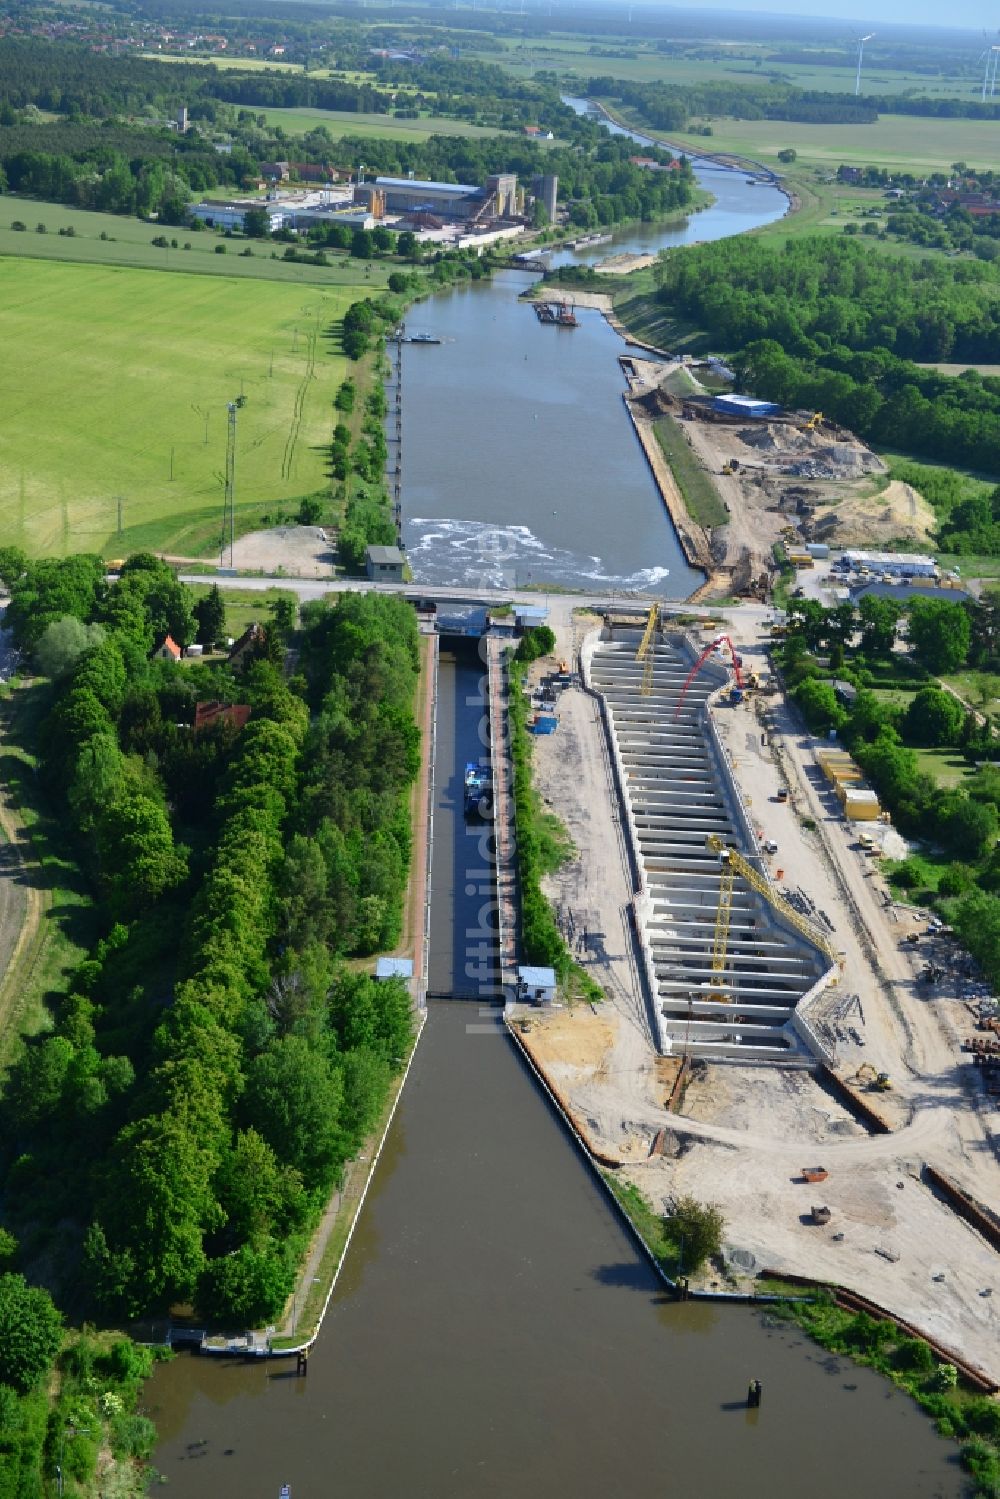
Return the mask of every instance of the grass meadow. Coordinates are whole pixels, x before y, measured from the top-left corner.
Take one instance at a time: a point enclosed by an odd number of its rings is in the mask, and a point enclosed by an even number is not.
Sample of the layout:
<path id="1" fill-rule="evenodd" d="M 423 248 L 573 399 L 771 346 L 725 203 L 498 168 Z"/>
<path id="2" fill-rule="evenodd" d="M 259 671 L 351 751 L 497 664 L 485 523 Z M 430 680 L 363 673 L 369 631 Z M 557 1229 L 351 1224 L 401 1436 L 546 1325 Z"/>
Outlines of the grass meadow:
<path id="1" fill-rule="evenodd" d="M 324 486 L 333 396 L 347 366 L 331 328 L 355 295 L 348 287 L 288 285 L 215 276 L 155 275 L 136 269 L 0 258 L 0 341 L 8 353 L 0 369 L 0 536 L 37 556 L 92 549 L 113 557 L 144 546 L 192 556 L 210 549 L 221 525 L 228 402 L 244 392 L 247 404 L 238 417 L 237 511 L 278 509 Z M 117 532 L 120 496 L 124 530 Z"/>
<path id="2" fill-rule="evenodd" d="M 0 265 L 4 256 L 52 261 L 68 261 L 119 268 L 134 268 L 222 277 L 228 280 L 266 280 L 292 287 L 327 287 L 332 283 L 358 289 L 358 294 L 381 290 L 393 265 L 382 262 L 367 263 L 331 251 L 329 267 L 316 267 L 282 261 L 283 246 L 238 238 L 224 240 L 212 231 L 194 231 L 147 223 L 133 217 L 99 213 L 12 195 L 0 196 Z M 156 236 L 178 241 L 178 248 L 153 246 Z M 13 230 L 13 222 L 25 223 L 26 231 Z M 215 253 L 218 244 L 225 243 L 226 254 Z M 38 224 L 46 226 L 44 234 L 37 231 Z M 58 232 L 72 228 L 72 236 Z M 220 187 L 215 196 L 226 196 Z M 249 248 L 252 256 L 241 253 Z"/>
<path id="3" fill-rule="evenodd" d="M 289 134 L 304 134 L 321 126 L 325 127 L 333 138 L 362 135 L 373 138 L 410 142 L 423 142 L 433 135 L 460 136 L 466 137 L 493 136 L 504 132 L 454 119 L 426 115 L 416 119 L 398 119 L 388 114 L 327 110 L 316 108 L 269 108 L 254 112 L 265 114 L 269 126 L 280 126 Z"/>
<path id="4" fill-rule="evenodd" d="M 1000 121 L 961 119 L 941 119 L 886 114 L 870 125 L 824 125 L 772 120 L 712 120 L 713 135 L 708 138 L 678 132 L 670 138 L 689 147 L 693 155 L 700 150 L 734 151 L 777 165 L 777 152 L 791 146 L 798 154 L 798 165 L 809 163 L 835 170 L 839 164 L 884 167 L 891 171 L 922 173 L 934 170 L 948 170 L 953 162 L 962 160 L 974 167 L 992 167 L 1000 150 Z"/>
<path id="5" fill-rule="evenodd" d="M 599 42 L 577 36 L 555 34 L 532 40 L 506 40 L 504 52 L 476 51 L 474 39 L 470 39 L 470 54 L 485 62 L 494 62 L 521 76 L 530 76 L 538 69 L 552 69 L 564 75 L 575 75 L 582 82 L 597 74 L 637 82 L 659 81 L 679 85 L 692 85 L 721 79 L 741 83 L 757 83 L 776 76 L 800 88 L 854 94 L 857 48 L 845 42 L 842 66 L 826 66 L 818 63 L 774 61 L 785 49 L 780 41 L 719 47 L 714 55 L 704 56 L 713 44 L 702 43 L 699 57 L 659 53 L 652 44 L 636 43 L 631 37 L 602 37 Z M 937 76 L 879 66 L 877 46 L 866 50 L 864 85 L 867 92 L 884 94 L 914 92 L 922 95 L 968 98 L 978 97 L 982 77 L 954 74 Z"/>

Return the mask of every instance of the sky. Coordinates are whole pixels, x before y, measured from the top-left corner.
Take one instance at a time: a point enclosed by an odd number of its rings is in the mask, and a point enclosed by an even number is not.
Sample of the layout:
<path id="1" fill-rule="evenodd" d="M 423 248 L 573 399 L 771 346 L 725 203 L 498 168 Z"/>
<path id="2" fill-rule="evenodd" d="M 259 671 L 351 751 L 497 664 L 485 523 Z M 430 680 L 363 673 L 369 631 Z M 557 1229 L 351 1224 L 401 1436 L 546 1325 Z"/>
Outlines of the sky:
<path id="1" fill-rule="evenodd" d="M 668 5 L 681 9 L 735 11 L 825 18 L 852 21 L 865 30 L 879 23 L 945 28 L 968 27 L 981 34 L 986 29 L 996 33 L 1000 28 L 1000 0 L 949 0 L 945 5 L 939 0 L 866 0 L 801 0 L 731 0 L 671 0 L 667 0 Z"/>

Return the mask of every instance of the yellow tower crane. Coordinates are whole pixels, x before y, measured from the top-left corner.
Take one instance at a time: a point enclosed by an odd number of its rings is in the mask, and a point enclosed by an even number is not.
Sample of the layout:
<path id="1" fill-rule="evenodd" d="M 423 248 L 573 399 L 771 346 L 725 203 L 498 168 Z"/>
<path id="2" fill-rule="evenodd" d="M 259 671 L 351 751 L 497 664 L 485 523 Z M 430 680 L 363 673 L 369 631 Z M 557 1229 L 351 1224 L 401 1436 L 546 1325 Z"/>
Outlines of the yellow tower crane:
<path id="1" fill-rule="evenodd" d="M 643 636 L 637 651 L 635 659 L 643 664 L 643 677 L 640 691 L 643 698 L 651 695 L 653 683 L 655 647 L 654 638 L 659 619 L 659 606 L 654 603 L 650 609 Z"/>
<path id="2" fill-rule="evenodd" d="M 838 964 L 838 955 L 830 942 L 807 920 L 776 892 L 770 883 L 738 850 L 727 847 L 718 834 L 710 834 L 706 841 L 707 847 L 721 858 L 720 887 L 714 933 L 711 966 L 714 974 L 725 972 L 734 885 L 737 875 L 814 946 L 819 948 L 832 964 Z M 722 992 L 713 992 L 711 998 L 719 1000 L 725 999 Z"/>

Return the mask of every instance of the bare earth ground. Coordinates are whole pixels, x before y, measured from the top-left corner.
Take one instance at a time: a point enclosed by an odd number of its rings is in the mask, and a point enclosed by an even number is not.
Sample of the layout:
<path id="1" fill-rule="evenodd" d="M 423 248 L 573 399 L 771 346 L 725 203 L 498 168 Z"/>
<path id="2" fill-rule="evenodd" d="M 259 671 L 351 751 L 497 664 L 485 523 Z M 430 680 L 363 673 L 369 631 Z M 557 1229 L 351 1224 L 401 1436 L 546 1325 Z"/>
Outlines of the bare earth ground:
<path id="1" fill-rule="evenodd" d="M 597 273 L 609 275 L 625 275 L 635 271 L 646 269 L 656 264 L 658 257 L 652 254 L 632 254 L 625 253 L 609 257 L 597 264 L 594 268 Z"/>
<path id="2" fill-rule="evenodd" d="M 310 526 L 284 526 L 247 534 L 236 541 L 232 563 L 237 569 L 250 571 L 259 570 L 269 575 L 286 575 L 292 577 L 331 577 L 334 571 L 334 551 L 332 541 L 322 528 Z"/>
<path id="3" fill-rule="evenodd" d="M 738 592 L 773 566 L 773 547 L 788 526 L 808 525 L 826 540 L 826 527 L 836 527 L 841 509 L 850 540 L 856 531 L 876 541 L 897 536 L 923 541 L 930 512 L 913 490 L 894 484 L 873 499 L 874 478 L 883 478 L 886 467 L 875 454 L 845 429 L 824 426 L 808 431 L 803 424 L 769 422 L 721 423 L 695 418 L 678 420 L 677 425 L 726 508 L 729 521 L 707 530 L 689 518 L 684 504 L 678 516 L 667 493 L 663 494 L 676 523 L 687 535 L 686 551 L 710 576 L 705 592 L 729 593 L 734 582 Z M 681 361 L 654 362 L 630 356 L 625 366 L 637 427 L 654 423 L 659 413 L 680 417 L 679 403 L 671 393 Z M 808 505 L 813 518 L 802 520 L 799 504 Z M 700 388 L 693 371 L 686 370 L 693 391 Z M 669 489 L 677 487 L 670 475 Z"/>
<path id="4" fill-rule="evenodd" d="M 613 303 L 610 295 L 603 293 L 585 292 L 570 288 L 550 287 L 546 285 L 544 289 L 543 301 L 569 303 L 579 307 L 590 307 L 606 312 L 611 310 Z"/>
<path id="5" fill-rule="evenodd" d="M 808 533 L 834 546 L 859 546 L 879 548 L 889 542 L 901 540 L 920 548 L 934 547 L 933 533 L 938 524 L 933 509 L 912 486 L 895 479 L 881 492 L 869 497 L 854 495 L 830 506 L 818 508 Z"/>
<path id="6" fill-rule="evenodd" d="M 774 423 L 756 427 L 718 424 L 691 420 L 680 423 L 681 429 L 713 480 L 728 509 L 731 521 L 713 532 L 712 545 L 718 562 L 734 569 L 747 552 L 755 575 L 771 562 L 771 549 L 785 527 L 796 522 L 796 507 L 799 494 L 815 503 L 840 504 L 854 501 L 871 489 L 870 475 L 884 470 L 880 460 L 859 442 L 819 431 L 807 432 Z M 724 474 L 723 469 L 734 459 L 740 466 L 735 474 Z"/>
<path id="7" fill-rule="evenodd" d="M 863 1061 L 891 1074 L 893 1091 L 870 1096 L 895 1133 L 870 1136 L 829 1090 L 807 1071 L 722 1064 L 698 1067 L 675 1115 L 664 1108 L 670 1083 L 655 1057 L 643 1008 L 620 943 L 611 943 L 629 884 L 613 818 L 600 726 L 590 699 L 576 689 L 561 698 L 557 734 L 536 741 L 535 762 L 539 788 L 572 833 L 579 857 L 554 877 L 550 893 L 579 933 L 583 918 L 604 932 L 603 951 L 577 954 L 609 992 L 608 1010 L 531 1012 L 530 1042 L 581 1127 L 601 1154 L 624 1161 L 623 1172 L 661 1209 L 677 1191 L 721 1205 L 731 1245 L 750 1251 L 759 1267 L 828 1279 L 869 1296 L 1000 1379 L 1000 1261 L 994 1251 L 919 1181 L 923 1164 L 933 1164 L 994 1211 L 1000 1210 L 997 1120 L 958 1041 L 973 1032 L 972 1016 L 948 982 L 924 992 L 914 976 L 927 952 L 899 946 L 917 920 L 911 911 L 888 905 L 885 887 L 825 792 L 814 766 L 812 744 L 779 696 L 757 700 L 771 717 L 764 729 L 754 707 L 716 710 L 728 750 L 763 837 L 777 841 L 782 885 L 806 890 L 833 923 L 835 944 L 844 952 L 844 977 L 826 1002 L 826 1019 L 837 1042 L 839 1073 L 850 1080 Z M 730 622 L 748 659 L 764 653 L 756 632 L 760 611 L 738 610 Z M 838 1020 L 835 1007 L 852 994 L 860 995 L 863 1019 Z M 823 1164 L 830 1176 L 819 1188 L 799 1181 L 803 1166 Z M 822 1228 L 809 1221 L 813 1204 L 831 1207 L 832 1221 Z M 665 1155 L 648 1155 L 659 1130 L 667 1129 Z M 792 790 L 787 804 L 772 800 L 784 780 Z M 802 828 L 803 816 L 815 820 L 815 833 Z"/>

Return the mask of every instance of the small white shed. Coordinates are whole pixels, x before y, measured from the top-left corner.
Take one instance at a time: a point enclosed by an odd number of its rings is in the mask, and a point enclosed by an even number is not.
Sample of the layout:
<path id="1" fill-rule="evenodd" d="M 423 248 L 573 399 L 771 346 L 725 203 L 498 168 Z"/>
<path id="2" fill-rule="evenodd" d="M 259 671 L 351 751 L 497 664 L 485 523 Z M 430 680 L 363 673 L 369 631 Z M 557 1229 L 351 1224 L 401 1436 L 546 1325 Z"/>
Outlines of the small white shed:
<path id="1" fill-rule="evenodd" d="M 393 978 L 401 978 L 408 982 L 412 979 L 414 970 L 413 961 L 409 959 L 386 957 L 381 957 L 376 960 L 375 976 L 376 980 L 385 980 Z"/>
<path id="2" fill-rule="evenodd" d="M 556 974 L 554 968 L 534 966 L 520 966 L 517 971 L 518 977 L 518 1000 L 542 1005 L 555 999 L 557 985 Z"/>

